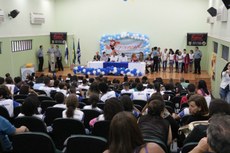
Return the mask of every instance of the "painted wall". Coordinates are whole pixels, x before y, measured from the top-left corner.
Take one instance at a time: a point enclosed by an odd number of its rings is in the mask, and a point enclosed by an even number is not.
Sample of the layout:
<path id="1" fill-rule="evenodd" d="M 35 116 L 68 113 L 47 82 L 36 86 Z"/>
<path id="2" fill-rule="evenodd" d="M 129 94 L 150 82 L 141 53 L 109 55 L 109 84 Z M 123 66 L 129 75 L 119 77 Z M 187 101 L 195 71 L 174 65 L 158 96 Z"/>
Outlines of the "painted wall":
<path id="1" fill-rule="evenodd" d="M 66 1 L 60 0 L 55 0 L 55 13 L 56 17 L 55 20 L 57 31 L 67 31 L 74 34 L 76 38 L 80 38 L 82 54 L 82 63 L 84 64 L 88 61 L 92 60 L 93 56 L 98 49 L 99 51 L 99 40 L 103 34 L 114 34 L 124 32 L 135 32 L 149 35 L 151 47 L 156 45 L 162 48 L 168 47 L 166 48 L 181 49 L 186 48 L 186 36 L 187 32 L 208 32 L 208 25 L 206 22 L 208 2 L 207 0 L 137 0 L 127 0 L 126 2 L 122 0 L 70 0 Z M 206 51 L 206 46 L 201 50 Z"/>

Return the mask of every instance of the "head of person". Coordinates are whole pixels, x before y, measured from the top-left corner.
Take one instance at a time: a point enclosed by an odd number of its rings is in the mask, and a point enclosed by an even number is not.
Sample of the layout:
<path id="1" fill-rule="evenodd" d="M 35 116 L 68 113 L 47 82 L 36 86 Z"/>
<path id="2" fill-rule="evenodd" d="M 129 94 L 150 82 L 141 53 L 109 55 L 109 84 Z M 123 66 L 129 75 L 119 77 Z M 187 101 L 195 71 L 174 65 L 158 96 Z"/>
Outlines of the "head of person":
<path id="1" fill-rule="evenodd" d="M 27 97 L 26 99 L 25 97 L 24 103 L 22 105 L 21 110 L 22 114 L 24 114 L 26 116 L 33 116 L 33 115 L 38 113 L 36 100 L 32 97 Z"/>
<path id="2" fill-rule="evenodd" d="M 211 116 L 215 114 L 225 114 L 230 115 L 230 106 L 225 100 L 219 99 L 214 99 L 210 102 L 209 109 L 209 115 Z"/>
<path id="3" fill-rule="evenodd" d="M 77 98 L 75 94 L 71 94 L 66 98 L 65 103 L 67 108 L 66 115 L 68 118 L 73 118 L 75 109 L 77 108 L 79 104 Z"/>
<path id="4" fill-rule="evenodd" d="M 229 153 L 230 151 L 230 140 L 229 142 L 230 134 L 230 129 L 229 131 L 230 123 L 230 115 L 217 114 L 219 115 L 214 115 L 210 120 L 210 122 L 207 131 L 207 141 L 211 149 L 212 150 L 216 153 Z"/>
<path id="5" fill-rule="evenodd" d="M 96 108 L 97 106 L 98 101 L 99 103 L 99 96 L 97 94 L 94 94 L 90 95 L 88 102 L 89 100 L 90 104 L 91 102 L 92 108 Z"/>
<path id="6" fill-rule="evenodd" d="M 111 121 L 114 115 L 115 115 L 119 112 L 123 111 L 123 109 L 121 105 L 119 100 L 116 98 L 109 98 L 111 99 L 107 99 L 105 102 L 104 110 L 104 114 L 105 120 L 107 120 Z"/>
<path id="7" fill-rule="evenodd" d="M 206 100 L 205 100 L 204 96 L 196 94 L 191 96 L 190 97 L 188 101 L 190 114 L 193 115 L 201 115 L 199 116 L 207 115 L 209 112 Z"/>
<path id="8" fill-rule="evenodd" d="M 133 103 L 130 97 L 131 96 L 125 95 L 124 95 L 120 97 L 120 101 L 123 107 L 124 111 L 127 111 L 132 112 L 133 108 Z"/>
<path id="9" fill-rule="evenodd" d="M 59 104 L 63 104 L 65 99 L 65 97 L 63 93 L 61 92 L 57 92 L 54 97 L 54 100 Z"/>
<path id="10" fill-rule="evenodd" d="M 135 148 L 144 144 L 142 135 L 140 130 L 137 124 L 137 121 L 133 115 L 129 112 L 121 112 L 117 114 L 116 114 L 112 120 L 110 125 L 109 138 L 109 152 L 112 153 L 122 152 L 123 153 L 129 153 L 134 152 Z"/>
<path id="11" fill-rule="evenodd" d="M 159 100 L 151 100 L 148 105 L 148 115 L 155 116 L 161 116 L 164 111 L 165 105 L 165 103 L 163 101 Z"/>

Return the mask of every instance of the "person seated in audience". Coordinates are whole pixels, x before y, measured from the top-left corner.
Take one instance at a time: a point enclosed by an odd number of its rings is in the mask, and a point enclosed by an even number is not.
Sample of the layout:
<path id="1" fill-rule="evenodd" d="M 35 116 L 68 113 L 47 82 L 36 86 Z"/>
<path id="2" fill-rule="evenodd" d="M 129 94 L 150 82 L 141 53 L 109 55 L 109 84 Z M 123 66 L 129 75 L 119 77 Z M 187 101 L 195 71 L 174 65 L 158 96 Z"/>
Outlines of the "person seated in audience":
<path id="1" fill-rule="evenodd" d="M 101 56 L 100 56 L 98 51 L 97 51 L 95 56 L 94 54 L 93 61 L 100 61 Z"/>
<path id="2" fill-rule="evenodd" d="M 208 106 L 208 108 L 211 100 L 211 94 L 208 90 L 206 83 L 204 80 L 199 80 L 197 88 L 197 94 L 204 96 Z"/>
<path id="3" fill-rule="evenodd" d="M 87 105 L 82 108 L 85 109 L 91 109 L 96 110 L 102 112 L 104 111 L 102 110 L 101 109 L 97 107 L 97 103 L 99 102 L 99 98 L 98 95 L 94 94 L 90 96 L 88 101 L 90 101 L 88 102 L 92 105 Z"/>
<path id="4" fill-rule="evenodd" d="M 131 62 L 138 62 L 138 57 L 137 59 L 136 53 L 133 53 L 131 56 Z"/>
<path id="5" fill-rule="evenodd" d="M 90 121 L 89 124 L 92 128 L 97 121 L 102 121 L 106 120 L 107 121 L 111 121 L 114 116 L 115 115 L 119 112 L 123 111 L 123 109 L 121 105 L 119 100 L 116 98 L 109 98 L 111 99 L 107 99 L 104 106 L 103 114 L 102 114 L 95 118 Z"/>
<path id="6" fill-rule="evenodd" d="M 24 102 L 21 107 L 21 113 L 17 116 L 32 116 L 37 117 L 41 119 L 43 119 L 43 115 L 38 113 L 38 109 L 37 105 L 39 100 L 37 100 L 39 99 L 32 96 L 30 96 L 26 98 L 25 97 Z"/>
<path id="7" fill-rule="evenodd" d="M 186 125 L 194 121 L 199 121 L 208 120 L 209 118 L 209 111 L 205 98 L 203 96 L 197 94 L 190 96 L 190 97 L 188 101 L 189 107 L 189 113 L 186 113 L 185 110 L 181 112 L 177 115 L 178 114 L 173 114 L 173 116 L 175 119 L 179 119 L 185 116 L 186 115 L 190 115 L 186 121 L 185 121 L 184 125 Z"/>
<path id="8" fill-rule="evenodd" d="M 141 62 L 145 61 L 144 60 L 144 54 L 145 53 L 141 52 L 140 51 L 138 61 Z"/>
<path id="9" fill-rule="evenodd" d="M 137 91 L 134 91 L 131 96 L 131 99 L 134 100 L 142 100 L 147 101 L 148 100 L 148 96 L 144 90 L 142 89 L 144 89 L 142 83 L 138 83 L 136 87 Z"/>
<path id="10" fill-rule="evenodd" d="M 121 90 L 121 94 L 126 94 L 124 93 L 131 94 L 134 92 L 134 89 L 130 89 L 130 84 L 127 82 L 126 81 L 123 85 L 123 89 Z"/>
<path id="11" fill-rule="evenodd" d="M 13 112 L 14 110 L 14 103 L 12 99 L 9 99 L 8 93 L 7 92 L 8 88 L 6 86 L 2 85 L 1 87 L 0 85 L 0 105 L 5 107 L 7 110 L 11 118 L 12 116 L 13 118 L 14 112 Z M 19 106 L 18 102 L 17 105 L 18 106 Z"/>
<path id="12" fill-rule="evenodd" d="M 229 128 L 230 126 L 230 115 L 226 115 L 221 114 L 217 115 L 214 115 L 209 121 L 209 126 L 207 130 L 207 137 L 202 138 L 196 147 L 191 151 L 188 153 L 208 153 L 206 152 L 215 153 L 229 153 L 230 151 L 230 140 L 229 142 L 230 134 Z"/>
<path id="13" fill-rule="evenodd" d="M 105 51 L 104 53 L 103 51 L 103 53 L 100 60 L 103 61 L 107 62 L 108 60 L 108 56 Z"/>
<path id="14" fill-rule="evenodd" d="M 124 95 L 120 97 L 120 100 L 122 105 L 124 109 L 124 111 L 126 111 L 130 112 L 137 118 L 141 115 L 140 111 L 135 107 L 132 101 L 128 95 Z"/>
<path id="15" fill-rule="evenodd" d="M 66 109 L 65 101 L 65 97 L 63 93 L 61 92 L 57 92 L 54 97 L 54 100 L 58 103 L 53 106 L 54 107 L 62 108 Z"/>
<path id="16" fill-rule="evenodd" d="M 209 109 L 209 113 L 210 117 L 217 114 L 223 114 L 230 115 L 230 106 L 226 101 L 219 99 L 215 99 L 211 101 Z M 194 128 L 189 135 L 185 138 L 184 143 L 184 144 L 192 142 L 199 142 L 202 138 L 207 136 L 206 129 L 207 131 L 208 125 L 198 125 L 194 127 Z"/>
<path id="17" fill-rule="evenodd" d="M 39 90 L 42 90 L 46 92 L 47 96 L 50 96 L 50 91 L 54 89 L 50 86 L 50 78 L 48 77 L 44 77 L 44 82 L 45 86 L 40 86 Z"/>
<path id="18" fill-rule="evenodd" d="M 12 152 L 13 148 L 8 136 L 10 136 L 21 133 L 29 131 L 29 130 L 26 126 L 22 126 L 18 128 L 15 128 L 14 125 L 11 124 L 8 120 L 1 116 L 0 117 L 0 142 L 1 148 L 3 151 L 4 152 Z"/>
<path id="19" fill-rule="evenodd" d="M 107 84 L 104 82 L 100 82 L 102 83 L 99 83 L 98 87 L 101 92 L 101 96 L 100 100 L 104 102 L 108 99 L 114 97 L 116 97 L 116 95 L 115 91 L 112 90 L 112 91 L 107 90 L 109 89 Z"/>
<path id="20" fill-rule="evenodd" d="M 78 110 L 78 106 L 79 104 L 75 94 L 71 94 L 66 98 L 65 102 L 67 109 L 62 112 L 62 117 L 65 118 L 70 118 L 77 119 L 83 122 L 84 120 L 84 114 L 79 108 Z"/>
<path id="21" fill-rule="evenodd" d="M 165 106 L 165 104 L 163 101 L 159 100 L 151 100 L 148 104 L 148 110 L 147 115 L 145 115 L 141 116 L 138 122 L 138 124 L 140 128 L 144 139 L 158 139 L 165 143 L 165 145 L 170 145 L 172 140 L 172 136 L 171 127 L 168 121 L 163 118 Z"/>
<path id="22" fill-rule="evenodd" d="M 12 95 L 16 94 L 19 90 L 14 83 L 12 78 L 10 77 L 6 77 L 5 80 L 5 86 L 7 86 L 10 91 Z"/>
<path id="23" fill-rule="evenodd" d="M 137 124 L 137 120 L 135 118 L 131 113 L 127 112 L 121 112 L 114 116 L 114 117 L 111 122 L 109 133 L 109 146 L 108 150 L 107 150 L 102 153 L 164 153 L 164 151 L 158 144 L 154 143 L 147 143 L 145 144 L 139 128 Z"/>
<path id="24" fill-rule="evenodd" d="M 110 60 L 108 61 L 113 62 L 118 62 L 118 57 L 116 52 L 114 51 L 113 50 L 110 56 Z"/>
<path id="25" fill-rule="evenodd" d="M 128 57 L 124 54 L 126 53 L 121 53 L 121 55 L 119 57 L 118 61 L 121 62 L 128 62 Z"/>

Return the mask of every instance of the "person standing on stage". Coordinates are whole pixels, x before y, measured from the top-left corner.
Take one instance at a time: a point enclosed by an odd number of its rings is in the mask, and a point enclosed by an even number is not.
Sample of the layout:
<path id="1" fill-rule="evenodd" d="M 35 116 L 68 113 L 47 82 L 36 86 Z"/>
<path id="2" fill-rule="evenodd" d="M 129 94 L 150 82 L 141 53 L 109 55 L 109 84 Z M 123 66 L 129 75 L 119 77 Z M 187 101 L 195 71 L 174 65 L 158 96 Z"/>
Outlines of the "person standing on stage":
<path id="1" fill-rule="evenodd" d="M 49 57 L 48 63 L 49 65 L 49 72 L 52 72 L 50 71 L 54 72 L 55 70 L 55 51 L 54 44 L 51 44 L 51 48 L 48 49 L 47 53 Z"/>
<path id="2" fill-rule="evenodd" d="M 43 52 L 43 47 L 44 46 L 40 45 L 38 51 L 37 50 L 37 55 L 39 62 L 38 71 L 41 72 L 43 71 L 43 65 L 44 61 Z"/>
<path id="3" fill-rule="evenodd" d="M 97 51 L 95 56 L 94 54 L 93 61 L 100 61 L 101 56 L 100 56 L 98 51 Z"/>
<path id="4" fill-rule="evenodd" d="M 195 73 L 201 74 L 201 68 L 200 63 L 202 56 L 202 52 L 200 51 L 198 47 L 195 47 L 194 59 L 195 63 L 195 67 L 194 74 L 197 74 Z"/>
<path id="5" fill-rule="evenodd" d="M 56 45 L 56 49 L 55 54 L 56 59 L 59 72 L 60 70 L 63 71 L 64 69 L 62 63 L 62 57 L 61 50 L 60 50 L 58 45 Z"/>

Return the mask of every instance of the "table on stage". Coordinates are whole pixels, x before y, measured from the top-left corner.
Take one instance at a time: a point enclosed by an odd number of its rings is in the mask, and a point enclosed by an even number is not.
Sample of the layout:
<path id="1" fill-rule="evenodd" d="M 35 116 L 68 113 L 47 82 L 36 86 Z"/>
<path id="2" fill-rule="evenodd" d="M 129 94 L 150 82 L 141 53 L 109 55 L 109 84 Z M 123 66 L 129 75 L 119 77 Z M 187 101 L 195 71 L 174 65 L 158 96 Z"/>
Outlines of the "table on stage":
<path id="1" fill-rule="evenodd" d="M 87 63 L 87 67 L 90 68 L 104 68 L 112 66 L 119 68 L 123 67 L 125 68 L 129 68 L 131 70 L 135 68 L 140 71 L 144 76 L 145 74 L 145 69 L 146 63 L 144 62 L 112 62 L 96 61 L 91 61 Z"/>

